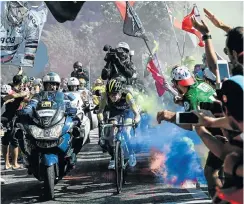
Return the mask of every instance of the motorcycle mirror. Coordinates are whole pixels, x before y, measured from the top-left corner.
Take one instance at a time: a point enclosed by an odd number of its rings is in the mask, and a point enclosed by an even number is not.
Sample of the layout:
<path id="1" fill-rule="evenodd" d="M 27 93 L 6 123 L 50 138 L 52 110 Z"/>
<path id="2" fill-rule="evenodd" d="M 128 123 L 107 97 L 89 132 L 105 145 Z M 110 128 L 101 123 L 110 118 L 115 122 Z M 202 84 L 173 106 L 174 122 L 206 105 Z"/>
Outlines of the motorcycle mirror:
<path id="1" fill-rule="evenodd" d="M 130 52 L 130 56 L 134 56 L 134 50 L 131 50 Z"/>

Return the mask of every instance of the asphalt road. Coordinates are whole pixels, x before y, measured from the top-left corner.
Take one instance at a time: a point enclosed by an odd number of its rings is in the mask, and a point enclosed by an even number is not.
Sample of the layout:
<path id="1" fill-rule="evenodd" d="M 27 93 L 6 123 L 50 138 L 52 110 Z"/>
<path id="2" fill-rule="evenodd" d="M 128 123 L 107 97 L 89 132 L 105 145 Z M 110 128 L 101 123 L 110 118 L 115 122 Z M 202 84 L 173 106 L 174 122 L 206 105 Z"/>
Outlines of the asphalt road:
<path id="1" fill-rule="evenodd" d="M 91 131 L 91 143 L 84 146 L 81 153 L 79 154 L 77 167 L 72 172 L 56 185 L 55 190 L 55 199 L 52 201 L 43 201 L 42 196 L 42 183 L 38 181 L 34 178 L 26 174 L 26 169 L 15 171 L 2 171 L 1 174 L 7 183 L 1 186 L 1 203 L 4 204 L 14 203 L 12 204 L 29 203 L 45 203 L 50 204 L 63 203 L 74 204 L 72 203 L 107 204 L 129 203 L 132 204 L 161 203 L 173 204 L 177 203 L 211 203 L 211 200 L 207 197 L 206 187 L 202 187 L 201 189 L 197 189 L 193 186 L 189 185 L 188 188 L 174 187 L 174 188 L 159 182 L 155 175 L 148 170 L 148 153 L 141 153 L 137 155 L 138 164 L 134 168 L 129 170 L 126 183 L 121 194 L 116 194 L 116 187 L 114 183 L 114 172 L 107 169 L 109 158 L 109 154 L 103 154 L 100 148 L 97 144 L 98 137 L 97 134 L 97 130 Z"/>

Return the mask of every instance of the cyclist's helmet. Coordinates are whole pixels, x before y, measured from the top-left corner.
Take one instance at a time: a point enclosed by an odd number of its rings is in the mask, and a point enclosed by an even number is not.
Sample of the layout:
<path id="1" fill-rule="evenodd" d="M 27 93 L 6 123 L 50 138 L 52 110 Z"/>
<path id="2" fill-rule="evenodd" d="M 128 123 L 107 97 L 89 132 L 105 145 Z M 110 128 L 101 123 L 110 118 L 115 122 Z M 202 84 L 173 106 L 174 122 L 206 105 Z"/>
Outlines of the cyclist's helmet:
<path id="1" fill-rule="evenodd" d="M 106 92 L 110 94 L 111 93 L 120 93 L 122 90 L 122 83 L 120 78 L 117 78 L 109 80 L 106 86 Z"/>

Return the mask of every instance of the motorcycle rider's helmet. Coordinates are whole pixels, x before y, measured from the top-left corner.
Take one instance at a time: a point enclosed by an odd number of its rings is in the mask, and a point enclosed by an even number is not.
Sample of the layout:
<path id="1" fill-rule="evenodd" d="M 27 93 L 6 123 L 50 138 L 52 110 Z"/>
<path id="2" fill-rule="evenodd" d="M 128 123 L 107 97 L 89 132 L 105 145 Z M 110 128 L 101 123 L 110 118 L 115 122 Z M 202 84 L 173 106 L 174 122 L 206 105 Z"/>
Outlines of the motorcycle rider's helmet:
<path id="1" fill-rule="evenodd" d="M 188 68 L 184 66 L 177 66 L 173 68 L 171 74 L 172 80 L 177 82 L 179 85 L 183 86 L 187 87 L 185 86 L 190 86 L 194 84 L 195 83 L 194 79 L 191 74 Z"/>
<path id="2" fill-rule="evenodd" d="M 126 42 L 120 42 L 116 47 L 116 52 L 118 57 L 123 61 L 129 58 L 130 47 L 129 46 Z"/>
<path id="3" fill-rule="evenodd" d="M 27 15 L 29 10 L 28 3 L 27 1 L 7 1 L 6 4 L 6 17 L 8 21 L 9 22 L 14 26 L 19 26 L 23 21 Z"/>
<path id="4" fill-rule="evenodd" d="M 45 91 L 54 91 L 58 90 L 61 82 L 60 76 L 57 73 L 53 72 L 49 72 L 48 74 L 43 77 L 44 92 Z"/>
<path id="5" fill-rule="evenodd" d="M 80 83 L 78 79 L 74 77 L 72 77 L 68 79 L 68 87 L 69 91 L 77 91 L 78 87 L 79 87 Z"/>
<path id="6" fill-rule="evenodd" d="M 106 92 L 109 94 L 113 94 L 120 93 L 122 90 L 122 83 L 120 78 L 116 78 L 109 80 L 106 86 Z"/>
<path id="7" fill-rule="evenodd" d="M 84 87 L 85 89 L 86 84 L 86 80 L 83 78 L 79 78 L 79 88 L 83 89 Z"/>
<path id="8" fill-rule="evenodd" d="M 7 95 L 12 91 L 12 87 L 11 86 L 7 84 L 3 84 L 2 86 L 1 84 L 1 94 L 2 96 Z"/>

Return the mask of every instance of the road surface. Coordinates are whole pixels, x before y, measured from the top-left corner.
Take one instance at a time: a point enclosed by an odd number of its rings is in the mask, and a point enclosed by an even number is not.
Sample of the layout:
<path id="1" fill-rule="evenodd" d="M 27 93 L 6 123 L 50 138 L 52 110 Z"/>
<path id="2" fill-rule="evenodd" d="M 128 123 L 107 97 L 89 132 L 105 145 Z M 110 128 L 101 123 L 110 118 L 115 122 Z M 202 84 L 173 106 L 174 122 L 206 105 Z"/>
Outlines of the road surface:
<path id="1" fill-rule="evenodd" d="M 211 201 L 208 197 L 206 187 L 200 189 L 192 188 L 174 188 L 159 182 L 155 175 L 148 170 L 148 154 L 144 153 L 141 153 L 137 155 L 138 164 L 134 168 L 129 170 L 126 186 L 125 184 L 122 194 L 116 194 L 116 188 L 114 182 L 114 172 L 107 170 L 109 159 L 109 155 L 103 153 L 97 143 L 98 140 L 97 129 L 92 131 L 90 135 L 91 139 L 91 143 L 84 146 L 78 157 L 78 163 L 76 168 L 72 172 L 56 185 L 55 190 L 55 199 L 52 201 L 43 201 L 42 192 L 42 183 L 38 181 L 33 177 L 26 174 L 26 169 L 16 171 L 10 170 L 1 172 L 2 177 L 7 182 L 1 186 L 1 204 L 41 203 L 54 204 L 62 203 L 75 204 L 79 203 L 88 204 L 126 204 L 163 203 L 167 204 L 190 203 L 211 203 Z"/>

